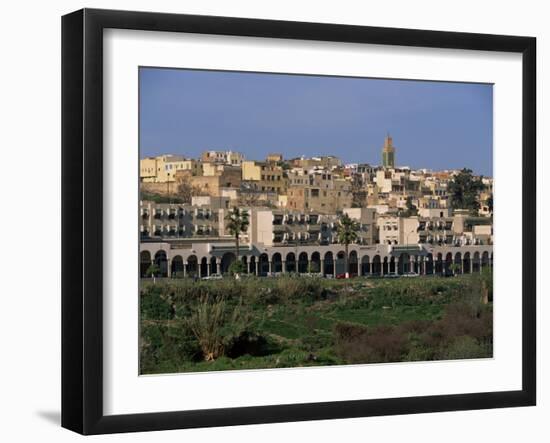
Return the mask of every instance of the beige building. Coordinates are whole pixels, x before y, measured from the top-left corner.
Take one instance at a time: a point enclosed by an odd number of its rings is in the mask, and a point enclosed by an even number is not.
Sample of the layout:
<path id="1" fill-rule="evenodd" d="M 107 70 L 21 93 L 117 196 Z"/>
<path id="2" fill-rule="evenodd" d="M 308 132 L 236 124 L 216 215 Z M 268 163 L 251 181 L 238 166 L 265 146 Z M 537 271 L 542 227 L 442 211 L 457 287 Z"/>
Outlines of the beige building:
<path id="1" fill-rule="evenodd" d="M 304 212 L 281 209 L 251 208 L 251 221 L 249 233 L 253 243 L 260 243 L 266 246 L 302 245 L 313 244 L 327 245 L 337 243 L 337 229 L 339 216 L 335 214 L 330 215 L 313 212 Z M 375 210 L 366 208 L 348 208 L 344 210 L 349 216 L 357 221 L 359 227 L 357 244 L 366 245 L 375 245 L 376 237 Z"/>
<path id="2" fill-rule="evenodd" d="M 361 244 L 372 245 L 376 243 L 378 239 L 378 233 L 376 221 L 377 216 L 376 209 L 372 208 L 344 208 L 342 212 L 346 214 L 351 218 L 359 223 L 360 228 L 359 235 L 359 243 Z"/>
<path id="3" fill-rule="evenodd" d="M 222 189 L 227 188 L 239 188 L 241 183 L 241 172 L 239 167 L 234 167 L 225 165 L 215 172 L 214 175 L 207 175 L 195 176 L 190 173 L 190 171 L 183 170 L 177 171 L 176 178 L 176 184 L 188 183 L 191 187 L 196 195 L 210 195 L 208 196 L 218 197 L 222 195 Z"/>
<path id="4" fill-rule="evenodd" d="M 282 167 L 272 163 L 267 162 L 247 161 L 242 162 L 242 180 L 244 181 L 251 182 L 258 191 L 269 191 L 279 193 L 284 193 L 287 183 Z"/>
<path id="5" fill-rule="evenodd" d="M 333 168 L 342 166 L 342 161 L 338 157 L 332 156 L 322 156 L 318 157 L 306 158 L 304 157 L 291 160 L 291 163 L 293 167 L 308 169 L 316 167 L 331 169 Z"/>
<path id="6" fill-rule="evenodd" d="M 152 260 L 164 266 L 162 274 L 207 275 L 214 272 L 226 272 L 235 255 L 234 240 L 226 228 L 225 216 L 232 207 L 237 206 L 249 213 L 249 229 L 241 235 L 241 258 L 251 274 L 265 275 L 269 272 L 319 272 L 330 276 L 344 272 L 344 247 L 338 243 L 337 226 L 343 212 L 358 222 L 358 241 L 350 246 L 350 273 L 359 275 L 414 272 L 430 274 L 443 274 L 453 264 L 458 265 L 460 272 L 478 272 L 484 266 L 492 266 L 493 227 L 488 198 L 492 196 L 493 182 L 492 178 L 482 178 L 486 188 L 478 197 L 481 204 L 480 216 L 473 216 L 466 210 L 451 210 L 447 204 L 447 183 L 457 171 L 435 172 L 394 167 L 395 147 L 387 139 L 385 168 L 361 164 L 349 164 L 344 167 L 339 158 L 332 156 L 294 159 L 286 162 L 294 168 L 287 170 L 282 168 L 283 155 L 276 153 L 269 154 L 265 161 L 245 161 L 242 154 L 231 151 L 205 151 L 198 161 L 171 154 L 140 159 L 140 176 L 144 193 L 174 196 L 180 190 L 186 200 L 191 189 L 191 204 L 159 204 L 148 201 L 140 202 L 141 261 L 140 266 L 142 276 Z M 409 198 L 417 208 L 418 216 L 401 217 Z"/>
<path id="7" fill-rule="evenodd" d="M 143 182 L 156 182 L 157 172 L 157 159 L 154 157 L 149 157 L 140 159 L 140 180 Z"/>
<path id="8" fill-rule="evenodd" d="M 176 171 L 190 171 L 192 175 L 202 175 L 202 163 L 193 159 L 187 159 L 181 156 L 173 155 L 162 155 L 155 157 L 148 157 L 140 160 L 140 179 L 144 182 L 163 183 L 176 181 Z"/>
<path id="9" fill-rule="evenodd" d="M 272 246 L 274 238 L 273 221 L 273 214 L 272 210 L 266 209 L 252 209 L 249 213 L 249 226 L 248 235 L 252 242 L 256 244 L 261 244 L 267 246 Z"/>
<path id="10" fill-rule="evenodd" d="M 451 216 L 451 209 L 447 208 L 441 208 L 425 207 L 421 207 L 419 208 L 418 209 L 418 214 L 419 216 L 424 218 L 449 217 Z"/>
<path id="11" fill-rule="evenodd" d="M 266 161 L 268 162 L 275 163 L 283 161 L 283 155 L 279 153 L 271 153 L 267 155 Z"/>
<path id="12" fill-rule="evenodd" d="M 167 238 L 167 239 L 194 238 L 215 238 L 220 236 L 220 232 L 223 232 L 223 223 L 219 218 L 220 209 L 214 209 L 208 205 L 201 205 L 163 204 L 147 201 L 140 201 L 140 234 L 142 239 Z"/>
<path id="13" fill-rule="evenodd" d="M 204 151 L 201 155 L 201 159 L 203 162 L 207 162 L 223 164 L 238 166 L 242 163 L 244 159 L 244 155 L 238 152 L 232 151 L 221 151 L 212 150 L 208 151 Z"/>
<path id="14" fill-rule="evenodd" d="M 200 175 L 207 176 L 213 176 L 232 175 L 236 176 L 237 174 L 241 175 L 241 167 L 239 166 L 224 164 L 220 164 L 212 162 L 206 162 L 202 164 L 202 174 Z"/>
<path id="15" fill-rule="evenodd" d="M 409 217 L 407 218 L 394 215 L 380 215 L 377 221 L 379 241 L 380 244 L 393 245 L 407 245 L 418 244 L 419 241 L 419 237 L 417 229 L 419 224 L 417 217 Z"/>
<path id="16" fill-rule="evenodd" d="M 351 182 L 332 173 L 326 170 L 319 170 L 312 173 L 305 174 L 303 169 L 295 169 L 289 172 L 289 185 L 287 189 L 287 208 L 293 210 L 305 212 L 312 211 L 319 212 L 325 214 L 333 214 L 342 209 L 347 207 L 351 207 L 353 198 L 351 191 Z"/>
<path id="17" fill-rule="evenodd" d="M 230 208 L 231 204 L 231 198 L 224 196 L 215 197 L 209 196 L 193 196 L 191 202 L 191 206 L 204 207 L 208 207 L 215 210 L 220 209 L 226 209 Z"/>
<path id="18" fill-rule="evenodd" d="M 401 274 L 412 271 L 422 275 L 440 275 L 448 271 L 453 263 L 458 266 L 458 273 L 479 273 L 485 268 L 493 266 L 493 249 L 492 245 L 458 246 L 443 245 L 439 246 L 423 245 L 405 247 L 401 246 L 383 245 L 367 246 L 355 244 L 349 246 L 349 271 L 351 275 L 367 276 L 372 275 Z M 219 241 L 181 240 L 159 240 L 140 243 L 140 276 L 145 278 L 148 267 L 154 262 L 160 269 L 160 277 L 185 277 L 194 276 L 205 277 L 214 273 L 227 273 L 230 265 L 235 259 L 235 247 L 230 238 Z M 345 273 L 345 257 L 343 245 L 296 244 L 266 246 L 262 244 L 246 243 L 241 246 L 240 258 L 250 275 L 265 276 L 271 273 L 318 273 L 321 275 L 334 276 Z"/>
<path id="19" fill-rule="evenodd" d="M 458 213 L 452 216 L 418 217 L 400 217 L 396 215 L 380 215 L 377 220 L 379 240 L 379 244 L 396 245 L 409 245 L 420 244 L 466 246 L 471 245 L 488 245 L 493 243 L 492 224 L 484 217 L 473 217 L 464 213 Z"/>

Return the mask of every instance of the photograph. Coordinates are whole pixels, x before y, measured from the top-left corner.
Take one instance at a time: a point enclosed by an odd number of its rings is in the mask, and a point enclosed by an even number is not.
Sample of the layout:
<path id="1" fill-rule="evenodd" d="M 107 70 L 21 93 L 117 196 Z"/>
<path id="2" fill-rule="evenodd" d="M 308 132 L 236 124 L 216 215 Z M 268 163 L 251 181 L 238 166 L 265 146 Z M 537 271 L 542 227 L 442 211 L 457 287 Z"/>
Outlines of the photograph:
<path id="1" fill-rule="evenodd" d="M 139 303 L 140 309 L 139 366 L 141 375 L 174 373 L 493 358 L 493 84 L 168 68 L 140 66 L 139 71 L 139 218 Z"/>
<path id="2" fill-rule="evenodd" d="M 541 442 L 550 432 L 550 384 L 543 381 L 550 367 L 550 323 L 544 317 L 550 285 L 543 272 L 550 263 L 550 239 L 543 220 L 549 219 L 550 155 L 542 156 L 543 139 L 550 140 L 550 87 L 540 88 L 550 69 L 550 27 L 542 2 L 476 2 L 451 9 L 434 0 L 371 2 L 209 0 L 184 2 L 31 0 L 4 4 L 2 90 L 4 166 L 4 252 L 1 401 L 3 416 L 0 441 L 74 443 L 90 436 L 94 443 L 121 442 L 280 443 L 368 439 L 373 441 L 414 443 Z"/>

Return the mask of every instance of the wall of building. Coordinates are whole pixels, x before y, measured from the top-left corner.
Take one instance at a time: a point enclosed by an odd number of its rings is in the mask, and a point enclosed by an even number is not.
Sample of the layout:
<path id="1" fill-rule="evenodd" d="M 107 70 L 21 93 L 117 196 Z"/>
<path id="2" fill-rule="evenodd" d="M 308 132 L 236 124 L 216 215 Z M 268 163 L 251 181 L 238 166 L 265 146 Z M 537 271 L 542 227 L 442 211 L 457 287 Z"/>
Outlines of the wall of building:
<path id="1" fill-rule="evenodd" d="M 150 182 L 141 182 L 139 185 L 141 191 L 152 194 L 156 194 L 164 196 L 172 195 L 173 196 L 177 193 L 177 184 L 172 182 L 168 183 Z"/>
<path id="2" fill-rule="evenodd" d="M 252 242 L 262 244 L 266 246 L 273 246 L 273 212 L 270 210 L 253 210 L 252 212 L 250 228 Z"/>

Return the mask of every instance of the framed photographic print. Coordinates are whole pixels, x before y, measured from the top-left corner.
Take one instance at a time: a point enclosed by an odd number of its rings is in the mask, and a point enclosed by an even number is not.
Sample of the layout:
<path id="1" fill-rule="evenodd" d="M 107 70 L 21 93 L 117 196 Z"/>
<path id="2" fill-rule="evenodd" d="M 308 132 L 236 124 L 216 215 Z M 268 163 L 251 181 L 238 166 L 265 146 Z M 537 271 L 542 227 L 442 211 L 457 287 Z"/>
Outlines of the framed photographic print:
<path id="1" fill-rule="evenodd" d="M 535 405 L 536 397 L 536 319 L 535 38 L 233 18 L 84 9 L 62 17 L 63 187 L 62 426 L 84 434 L 93 434 Z"/>

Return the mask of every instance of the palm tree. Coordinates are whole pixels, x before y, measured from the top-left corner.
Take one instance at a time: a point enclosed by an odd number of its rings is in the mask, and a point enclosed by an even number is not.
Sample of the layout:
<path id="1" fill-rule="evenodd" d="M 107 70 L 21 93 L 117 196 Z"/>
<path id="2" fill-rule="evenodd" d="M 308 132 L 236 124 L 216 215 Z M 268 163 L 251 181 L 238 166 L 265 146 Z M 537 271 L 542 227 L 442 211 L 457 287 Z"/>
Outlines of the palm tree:
<path id="1" fill-rule="evenodd" d="M 343 214 L 340 219 L 338 223 L 337 232 L 338 242 L 345 245 L 345 268 L 346 272 L 345 274 L 346 278 L 349 278 L 349 244 L 353 242 L 357 241 L 358 237 L 359 225 L 356 221 L 350 218 L 348 214 Z"/>
<path id="2" fill-rule="evenodd" d="M 249 224 L 248 213 L 245 209 L 241 211 L 238 207 L 233 207 L 233 209 L 224 217 L 227 222 L 226 227 L 230 234 L 234 236 L 235 240 L 236 254 L 236 260 L 239 261 L 239 237 L 241 233 L 247 232 Z"/>

